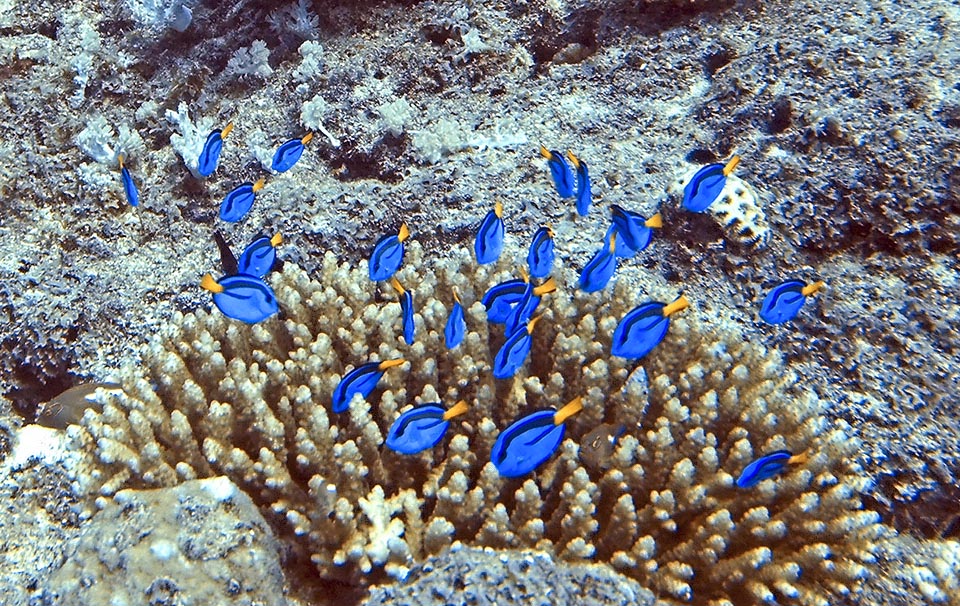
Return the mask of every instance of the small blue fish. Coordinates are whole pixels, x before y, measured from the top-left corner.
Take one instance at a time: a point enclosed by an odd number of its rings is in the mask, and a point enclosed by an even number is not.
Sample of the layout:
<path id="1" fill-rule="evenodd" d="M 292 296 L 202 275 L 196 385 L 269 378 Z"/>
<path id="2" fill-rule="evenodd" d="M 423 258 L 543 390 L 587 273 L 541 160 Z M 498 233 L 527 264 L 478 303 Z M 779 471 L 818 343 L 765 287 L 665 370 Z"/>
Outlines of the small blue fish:
<path id="1" fill-rule="evenodd" d="M 118 157 L 119 166 L 121 173 L 122 182 L 126 199 L 130 206 L 137 207 L 139 204 L 139 193 L 130 173 L 124 165 L 122 153 Z"/>
<path id="2" fill-rule="evenodd" d="M 445 336 L 445 344 L 448 349 L 454 349 L 461 343 L 465 336 L 467 327 L 464 317 L 464 309 L 455 290 L 452 292 L 454 300 L 454 305 L 449 315 L 446 323 L 444 332 Z"/>
<path id="3" fill-rule="evenodd" d="M 698 170 L 684 188 L 682 204 L 685 208 L 693 212 L 703 212 L 718 198 L 726 183 L 726 179 L 740 162 L 739 156 L 733 156 L 726 165 L 716 163 L 707 165 Z"/>
<path id="4" fill-rule="evenodd" d="M 198 162 L 197 173 L 201 176 L 206 177 L 211 175 L 217 168 L 223 145 L 223 141 L 233 129 L 233 123 L 231 122 L 221 130 L 214 130 L 209 134 L 198 158 Z"/>
<path id="5" fill-rule="evenodd" d="M 512 377 L 527 359 L 532 345 L 532 332 L 540 316 L 537 316 L 530 320 L 525 326 L 521 326 L 508 337 L 496 354 L 493 366 L 493 376 L 498 379 L 504 379 Z"/>
<path id="6" fill-rule="evenodd" d="M 575 156 L 572 151 L 568 150 L 567 156 L 576 171 L 576 181 L 575 202 L 577 211 L 580 216 L 585 216 L 588 214 L 592 200 L 591 184 L 588 171 L 587 164 L 583 161 Z"/>
<path id="7" fill-rule="evenodd" d="M 404 364 L 405 359 L 393 359 L 380 362 L 371 362 L 357 367 L 343 376 L 333 393 L 332 400 L 332 410 L 336 413 L 345 412 L 355 394 L 359 394 L 365 399 L 375 388 L 387 369 Z"/>
<path id="8" fill-rule="evenodd" d="M 395 451 L 402 454 L 415 454 L 433 447 L 439 442 L 449 427 L 451 419 L 467 412 L 468 406 L 466 402 L 461 400 L 448 410 L 443 409 L 438 403 L 418 406 L 401 414 L 399 418 L 390 426 L 385 442 L 386 446 Z"/>
<path id="9" fill-rule="evenodd" d="M 262 189 L 265 183 L 265 179 L 261 178 L 257 182 L 253 183 L 246 182 L 238 186 L 228 193 L 221 204 L 220 209 L 220 218 L 225 221 L 230 222 L 236 222 L 241 220 L 250 210 L 255 200 L 255 194 Z"/>
<path id="10" fill-rule="evenodd" d="M 820 281 L 808 285 L 798 280 L 788 280 L 774 287 L 766 296 L 761 306 L 760 317 L 769 324 L 780 324 L 793 319 L 797 314 L 804 303 L 807 297 L 811 296 L 825 286 L 824 282 Z"/>
<path id="11" fill-rule="evenodd" d="M 254 324 L 267 318 L 279 311 L 278 303 L 272 289 L 262 279 L 252 276 L 241 274 L 226 276 L 217 281 L 209 274 L 205 274 L 201 281 L 201 287 L 213 294 L 213 300 L 215 304 L 225 316 L 250 324 Z"/>
<path id="12" fill-rule="evenodd" d="M 293 167 L 300 158 L 305 148 L 305 145 L 310 142 L 313 137 L 313 133 L 307 133 L 304 137 L 287 141 L 278 148 L 273 158 L 271 168 L 274 171 L 281 173 L 286 171 Z"/>
<path id="13" fill-rule="evenodd" d="M 270 238 L 263 236 L 255 239 L 241 254 L 237 263 L 237 272 L 262 278 L 273 269 L 277 258 L 276 247 L 282 243 L 282 235 L 278 233 Z"/>
<path id="14" fill-rule="evenodd" d="M 617 233 L 612 233 L 608 244 L 604 245 L 592 258 L 586 265 L 582 271 L 579 280 L 580 289 L 587 292 L 596 292 L 606 287 L 615 272 L 616 266 L 616 249 Z"/>
<path id="15" fill-rule="evenodd" d="M 516 306 L 514 306 L 505 323 L 506 329 L 505 334 L 509 335 L 514 333 L 516 330 L 524 325 L 530 320 L 540 301 L 543 294 L 551 293 L 556 290 L 556 281 L 552 278 L 548 279 L 544 284 L 534 287 L 525 274 L 523 279 L 528 280 L 524 294 Z"/>
<path id="16" fill-rule="evenodd" d="M 493 210 L 489 211 L 483 220 L 476 235 L 475 248 L 476 257 L 479 264 L 486 264 L 496 261 L 502 252 L 504 242 L 505 226 L 502 218 L 503 208 L 501 202 L 496 202 Z"/>
<path id="17" fill-rule="evenodd" d="M 405 289 L 395 277 L 391 282 L 393 288 L 398 292 L 402 315 L 403 334 L 405 342 L 411 346 L 414 342 L 415 329 L 413 299 L 413 292 Z"/>
<path id="18" fill-rule="evenodd" d="M 522 299 L 527 289 L 527 281 L 520 279 L 511 279 L 491 287 L 484 295 L 481 301 L 486 308 L 488 323 L 505 323 L 514 308 Z"/>
<path id="19" fill-rule="evenodd" d="M 652 228 L 662 228 L 662 216 L 658 212 L 648 219 L 636 213 L 624 209 L 618 205 L 612 204 L 611 211 L 613 226 L 619 235 L 617 244 L 621 242 L 627 247 L 634 252 L 642 251 L 648 246 L 652 238 Z"/>
<path id="20" fill-rule="evenodd" d="M 581 398 L 576 398 L 557 411 L 551 410 L 544 410 L 532 413 L 515 421 L 499 434 L 491 451 L 491 460 L 501 476 L 511 478 L 526 475 L 550 458 L 563 440 L 565 429 L 564 422 L 583 408 Z"/>
<path id="21" fill-rule="evenodd" d="M 380 238 L 372 251 L 368 265 L 370 279 L 374 281 L 388 280 L 399 269 L 402 263 L 405 250 L 404 241 L 410 237 L 410 231 L 404 222 L 400 227 L 398 234 L 394 235 L 390 234 Z"/>
<path id="22" fill-rule="evenodd" d="M 805 454 L 795 455 L 785 450 L 780 450 L 762 456 L 748 464 L 736 481 L 737 486 L 741 488 L 752 488 L 762 481 L 783 473 L 788 465 L 796 464 L 805 462 L 807 458 Z"/>
<path id="23" fill-rule="evenodd" d="M 543 226 L 534 234 L 527 258 L 530 275 L 535 278 L 545 278 L 551 273 L 555 257 L 554 235 L 552 231 L 549 227 Z"/>
<path id="24" fill-rule="evenodd" d="M 651 302 L 638 306 L 626 314 L 617 325 L 613 335 L 611 347 L 611 355 L 632 359 L 637 359 L 643 357 L 662 341 L 668 330 L 671 315 L 689 306 L 689 302 L 683 294 L 670 304 Z"/>
<path id="25" fill-rule="evenodd" d="M 562 198 L 568 198 L 574 195 L 574 176 L 569 166 L 560 152 L 546 149 L 542 144 L 540 147 L 540 155 L 547 160 L 551 175 L 558 194 Z"/>

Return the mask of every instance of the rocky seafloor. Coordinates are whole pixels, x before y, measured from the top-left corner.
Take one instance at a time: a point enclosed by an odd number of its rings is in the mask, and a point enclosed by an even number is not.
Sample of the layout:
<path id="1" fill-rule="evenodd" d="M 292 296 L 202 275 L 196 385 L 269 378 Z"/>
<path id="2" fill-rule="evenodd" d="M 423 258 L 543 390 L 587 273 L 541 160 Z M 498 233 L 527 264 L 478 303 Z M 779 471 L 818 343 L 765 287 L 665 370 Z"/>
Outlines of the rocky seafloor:
<path id="1" fill-rule="evenodd" d="M 573 150 L 590 165 L 599 217 L 611 202 L 665 218 L 650 249 L 618 270 L 618 282 L 687 293 L 702 320 L 735 326 L 752 342 L 782 353 L 801 385 L 829 403 L 828 417 L 846 423 L 861 446 L 854 457 L 873 480 L 862 500 L 891 530 L 859 590 L 843 598 L 850 604 L 958 603 L 960 527 L 958 269 L 960 230 L 960 37 L 960 11 L 954 4 L 917 0 L 902 2 L 543 2 L 189 3 L 189 24 L 179 3 L 34 3 L 0 0 L 0 153 L 0 388 L 3 512 L 0 516 L 0 585 L 6 604 L 75 603 L 84 583 L 110 587 L 119 603 L 186 604 L 230 599 L 231 588 L 254 603 L 322 603 L 331 594 L 380 603 L 420 603 L 388 585 L 366 597 L 355 586 L 313 587 L 300 570 L 283 570 L 286 547 L 243 493 L 210 479 L 163 490 L 164 494 L 105 498 L 60 434 L 28 429 L 44 404 L 74 385 L 115 380 L 124 368 L 137 367 L 148 338 L 169 333 L 174 315 L 212 307 L 198 278 L 219 268 L 214 229 L 238 247 L 262 231 L 283 233 L 282 260 L 319 276 L 325 252 L 358 266 L 379 237 L 406 222 L 426 255 L 445 259 L 456 246 L 470 246 L 478 222 L 496 200 L 504 203 L 509 247 L 520 249 L 537 226 L 549 222 L 562 242 L 558 262 L 579 271 L 602 238 L 605 219 L 578 223 L 570 202 L 557 200 L 536 147 Z M 761 239 L 753 242 L 736 218 L 686 214 L 668 191 L 691 168 L 735 155 L 743 159 L 736 173 L 759 195 Z M 790 325 L 774 327 L 760 323 L 755 312 L 768 287 L 788 277 L 825 280 L 827 286 Z M 214 177 L 196 179 L 177 150 L 192 127 L 201 134 L 235 123 Z M 574 587 L 591 578 L 595 603 L 644 603 L 648 589 L 559 564 L 555 577 Z M 248 217 L 234 225 L 218 220 L 218 204 L 230 187 L 264 174 L 269 179 Z M 184 521 L 169 510 L 197 500 L 188 518 L 200 542 L 190 558 L 209 563 L 202 579 L 182 574 L 169 545 L 183 545 Z M 271 176 L 265 168 L 276 144 L 317 131 L 295 170 Z M 422 588 L 437 588 L 436 571 L 464 566 L 470 546 L 411 572 Z M 124 199 L 116 161 L 121 151 L 139 186 L 142 205 L 131 209 Z M 477 555 L 484 582 L 503 587 L 500 558 Z M 115 528 L 153 528 L 148 546 L 133 531 L 102 539 Z M 519 604 L 544 592 L 533 585 L 511 594 Z M 204 579 L 215 579 L 221 594 L 209 594 Z M 530 567 L 548 566 L 529 552 Z"/>

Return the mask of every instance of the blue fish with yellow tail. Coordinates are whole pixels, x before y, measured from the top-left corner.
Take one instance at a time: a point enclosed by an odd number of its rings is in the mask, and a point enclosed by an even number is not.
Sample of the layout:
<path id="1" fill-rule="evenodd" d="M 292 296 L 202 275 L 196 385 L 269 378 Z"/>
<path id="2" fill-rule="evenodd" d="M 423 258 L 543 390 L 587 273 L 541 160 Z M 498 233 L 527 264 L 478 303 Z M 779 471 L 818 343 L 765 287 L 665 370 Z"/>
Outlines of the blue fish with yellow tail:
<path id="1" fill-rule="evenodd" d="M 225 316 L 250 324 L 255 324 L 279 312 L 279 306 L 273 291 L 262 279 L 254 276 L 239 274 L 226 276 L 217 281 L 209 274 L 205 274 L 201 281 L 201 287 L 213 294 L 213 300 L 215 304 Z"/>
<path id="2" fill-rule="evenodd" d="M 276 172 L 281 173 L 286 171 L 293 167 L 300 158 L 305 148 L 305 145 L 311 141 L 313 137 L 313 133 L 307 133 L 304 137 L 287 141 L 278 148 L 272 160 L 271 169 Z"/>
<path id="3" fill-rule="evenodd" d="M 389 234 L 381 237 L 375 245 L 370 257 L 368 266 L 370 279 L 374 281 L 388 280 L 399 269 L 402 263 L 405 251 L 404 243 L 411 235 L 406 223 L 402 223 L 397 235 Z"/>
<path id="4" fill-rule="evenodd" d="M 566 155 L 576 172 L 576 180 L 575 203 L 577 211 L 580 216 L 585 216 L 588 214 L 592 200 L 591 184 L 587 166 L 585 162 L 574 155 L 572 151 L 568 150 Z"/>
<path id="5" fill-rule="evenodd" d="M 530 320 L 541 299 L 542 295 L 556 291 L 556 282 L 552 277 L 541 285 L 535 286 L 529 281 L 529 277 L 524 274 L 524 280 L 527 281 L 525 293 L 520 300 L 512 309 L 505 322 L 506 330 L 507 335 L 513 334 L 514 331 L 523 326 Z"/>
<path id="6" fill-rule="evenodd" d="M 499 434 L 491 451 L 491 460 L 501 476 L 512 478 L 528 474 L 550 458 L 555 452 L 562 441 L 565 431 L 564 422 L 570 417 L 582 410 L 582 399 L 578 397 L 558 410 L 544 410 L 532 413 L 515 421 Z"/>
<path id="7" fill-rule="evenodd" d="M 748 464 L 736 481 L 737 486 L 741 488 L 752 488 L 762 481 L 771 478 L 784 472 L 788 465 L 799 464 L 805 462 L 807 458 L 805 454 L 795 455 L 785 450 L 779 450 L 762 456 Z"/>
<path id="8" fill-rule="evenodd" d="M 814 294 L 824 287 L 824 282 L 818 281 L 808 285 L 798 280 L 788 280 L 774 287 L 766 296 L 761 306 L 760 317 L 769 324 L 779 324 L 791 320 L 796 316 L 808 297 Z"/>
<path id="9" fill-rule="evenodd" d="M 223 145 L 223 141 L 229 134 L 232 130 L 234 125 L 231 121 L 227 126 L 220 130 L 214 130 L 208 136 L 198 158 L 198 163 L 197 172 L 200 176 L 207 177 L 211 175 L 217 168 Z"/>
<path id="10" fill-rule="evenodd" d="M 581 272 L 579 283 L 581 290 L 588 292 L 595 292 L 601 290 L 607 286 L 616 269 L 616 249 L 617 233 L 615 232 L 610 235 L 609 243 L 605 243 L 603 247 L 594 255 Z"/>
<path id="11" fill-rule="evenodd" d="M 622 358 L 637 359 L 643 357 L 662 341 L 668 331 L 671 315 L 688 307 L 690 302 L 682 295 L 670 304 L 651 302 L 638 306 L 626 314 L 617 325 L 612 338 L 611 354 Z"/>
<path id="12" fill-rule="evenodd" d="M 512 333 L 508 337 L 496 354 L 493 366 L 493 376 L 498 379 L 504 379 L 512 377 L 527 359 L 532 345 L 532 333 L 535 326 L 541 316 L 535 316 L 526 325 L 520 327 Z"/>
<path id="13" fill-rule="evenodd" d="M 550 150 L 541 145 L 539 154 L 547 160 L 552 179 L 558 194 L 562 198 L 568 198 L 574 195 L 574 175 L 560 151 Z"/>
<path id="14" fill-rule="evenodd" d="M 262 189 L 265 183 L 265 179 L 261 178 L 254 183 L 247 182 L 240 185 L 227 194 L 220 206 L 220 218 L 225 221 L 230 222 L 236 222 L 241 220 L 251 209 L 255 199 L 256 193 Z"/>
<path id="15" fill-rule="evenodd" d="M 406 363 L 404 359 L 393 359 L 380 362 L 370 362 L 357 367 L 343 376 L 333 393 L 332 400 L 332 410 L 336 413 L 341 413 L 346 411 L 355 394 L 359 394 L 365 399 L 376 387 L 386 370 Z"/>
<path id="16" fill-rule="evenodd" d="M 399 296 L 399 302 L 401 307 L 402 317 L 403 334 L 405 342 L 409 345 L 414 344 L 415 328 L 413 298 L 413 292 L 405 289 L 396 278 L 392 278 L 391 283 L 393 287 L 397 292 Z"/>
<path id="17" fill-rule="evenodd" d="M 445 338 L 445 344 L 448 349 L 454 349 L 462 342 L 465 336 L 467 327 L 464 316 L 464 309 L 457 294 L 456 290 L 452 291 L 454 304 L 446 323 L 444 332 Z"/>
<path id="18" fill-rule="evenodd" d="M 624 209 L 614 203 L 611 207 L 612 224 L 618 235 L 618 244 L 622 244 L 633 252 L 626 256 L 631 256 L 636 252 L 644 250 L 649 244 L 652 238 L 653 229 L 662 228 L 662 217 L 659 212 L 647 219 L 637 213 Z M 618 250 L 618 256 L 622 256 Z"/>
<path id="19" fill-rule="evenodd" d="M 118 157 L 118 161 L 121 174 L 121 178 L 127 202 L 133 207 L 137 207 L 139 204 L 139 192 L 128 169 L 124 164 L 124 158 L 121 153 Z"/>
<path id="20" fill-rule="evenodd" d="M 478 263 L 482 265 L 494 262 L 498 259 L 503 249 L 505 232 L 505 226 L 502 218 L 503 208 L 501 202 L 496 202 L 493 210 L 489 211 L 483 220 L 477 232 L 474 249 Z"/>
<path id="21" fill-rule="evenodd" d="M 385 442 L 387 447 L 401 454 L 415 454 L 433 447 L 439 442 L 450 426 L 450 420 L 468 411 L 468 404 L 462 400 L 446 411 L 439 403 L 421 405 L 405 412 L 390 426 Z"/>
<path id="22" fill-rule="evenodd" d="M 486 292 L 481 300 L 482 304 L 486 307 L 488 322 L 493 323 L 505 323 L 514 308 L 521 300 L 527 289 L 527 281 L 518 278 L 508 280 L 493 286 Z"/>
<path id="23" fill-rule="evenodd" d="M 726 183 L 727 178 L 733 171 L 740 161 L 739 156 L 733 156 L 726 164 L 716 163 L 705 166 L 698 170 L 684 188 L 682 204 L 684 208 L 693 212 L 703 212 L 719 197 Z"/>
<path id="24" fill-rule="evenodd" d="M 551 273 L 555 257 L 554 235 L 552 231 L 547 225 L 541 228 L 534 234 L 527 258 L 530 276 L 536 278 L 545 278 Z"/>
<path id="25" fill-rule="evenodd" d="M 282 243 L 282 235 L 278 233 L 271 237 L 262 236 L 257 238 L 247 246 L 241 254 L 237 262 L 237 272 L 262 278 L 274 268 L 277 258 L 276 247 Z"/>

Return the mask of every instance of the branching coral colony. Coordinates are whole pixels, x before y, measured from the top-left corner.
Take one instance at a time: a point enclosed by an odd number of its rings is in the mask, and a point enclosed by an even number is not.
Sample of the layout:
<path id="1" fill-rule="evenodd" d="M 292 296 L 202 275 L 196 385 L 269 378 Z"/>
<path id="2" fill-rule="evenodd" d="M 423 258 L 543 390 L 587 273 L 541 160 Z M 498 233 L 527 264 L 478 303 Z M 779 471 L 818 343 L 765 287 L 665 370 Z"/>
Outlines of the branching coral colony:
<path id="1" fill-rule="evenodd" d="M 492 378 L 493 356 L 505 339 L 499 327 L 489 325 L 480 299 L 487 288 L 509 277 L 506 262 L 478 266 L 469 252 L 455 248 L 448 258 L 425 258 L 419 243 L 411 242 L 397 279 L 416 288 L 417 341 L 407 346 L 400 335 L 400 307 L 387 285 L 370 282 L 367 266 L 349 267 L 327 252 L 317 281 L 290 264 L 267 278 L 283 312 L 251 326 L 205 311 L 174 317 L 175 335 L 153 340 L 144 350 L 143 366 L 123 369 L 123 392 L 99 393 L 103 412 L 90 411 L 70 432 L 77 445 L 96 453 L 103 496 L 128 486 L 168 486 L 195 477 L 227 475 L 252 497 L 297 553 L 310 557 L 321 575 L 366 584 L 379 570 L 401 578 L 411 565 L 457 541 L 476 546 L 541 548 L 567 559 L 606 562 L 666 597 L 693 604 L 799 603 L 825 605 L 854 589 L 867 574 L 876 539 L 888 531 L 857 497 L 870 481 L 854 460 L 858 445 L 846 435 L 843 423 L 829 423 L 815 394 L 803 390 L 778 354 L 748 342 L 728 325 L 706 325 L 678 315 L 664 341 L 638 365 L 609 355 L 614 327 L 639 294 L 619 283 L 604 298 L 576 291 L 577 276 L 567 267 L 553 273 L 561 288 L 543 299 L 528 361 L 508 380 Z M 566 435 L 556 455 L 534 473 L 514 479 L 503 478 L 489 460 L 499 430 L 534 409 L 560 406 L 582 396 L 583 410 L 565 421 Z M 387 430 L 408 404 L 442 401 L 449 406 L 460 399 L 469 404 L 436 447 L 415 455 L 401 455 L 383 446 Z M 330 412 L 331 397 L 343 374 L 367 361 L 401 359 L 408 362 L 387 372 L 367 401 L 356 396 L 342 415 Z M 803 455 L 804 461 L 746 491 L 735 486 L 735 476 L 758 456 L 779 449 Z M 468 331 L 456 352 L 444 348 L 444 325 L 456 291 L 463 304 Z M 624 433 L 610 433 L 607 451 L 596 448 L 598 429 L 621 426 Z"/>

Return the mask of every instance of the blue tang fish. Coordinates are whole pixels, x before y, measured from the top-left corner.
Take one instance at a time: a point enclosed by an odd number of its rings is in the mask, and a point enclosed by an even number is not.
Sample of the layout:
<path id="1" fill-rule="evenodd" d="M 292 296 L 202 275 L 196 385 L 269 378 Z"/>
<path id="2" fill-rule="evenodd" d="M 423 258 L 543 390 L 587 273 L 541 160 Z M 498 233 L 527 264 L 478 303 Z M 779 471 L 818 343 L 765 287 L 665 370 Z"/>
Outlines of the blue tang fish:
<path id="1" fill-rule="evenodd" d="M 124 159 L 122 153 L 118 157 L 119 166 L 121 173 L 121 177 L 126 199 L 130 206 L 137 207 L 139 204 L 139 193 L 130 173 L 124 164 Z"/>
<path id="2" fill-rule="evenodd" d="M 493 366 L 493 376 L 498 379 L 504 379 L 512 377 L 527 359 L 532 345 L 532 333 L 535 326 L 541 316 L 535 316 L 526 325 L 520 327 L 512 333 L 508 337 L 496 354 Z"/>
<path id="3" fill-rule="evenodd" d="M 766 322 L 772 324 L 780 324 L 793 319 L 797 314 L 804 303 L 807 297 L 811 296 L 824 287 L 824 282 L 820 281 L 808 285 L 798 280 L 788 280 L 774 287 L 766 296 L 761 304 L 760 317 Z"/>
<path id="4" fill-rule="evenodd" d="M 254 202 L 256 193 L 262 189 L 265 183 L 265 178 L 260 178 L 257 182 L 253 183 L 246 182 L 238 186 L 228 193 L 221 204 L 220 209 L 220 218 L 225 221 L 230 222 L 236 222 L 241 220 L 250 210 Z"/>
<path id="5" fill-rule="evenodd" d="M 354 395 L 359 394 L 364 398 L 368 397 L 384 374 L 387 369 L 404 364 L 405 359 L 393 359 L 380 362 L 370 362 L 357 367 L 343 376 L 333 393 L 332 400 L 332 410 L 336 413 L 341 413 L 346 411 Z"/>
<path id="6" fill-rule="evenodd" d="M 410 231 L 404 222 L 396 235 L 389 234 L 381 237 L 375 245 L 370 257 L 368 266 L 370 279 L 374 281 L 388 280 L 399 269 L 402 263 L 405 250 L 404 241 L 410 237 Z"/>
<path id="7" fill-rule="evenodd" d="M 272 289 L 261 279 L 254 276 L 239 274 L 224 277 L 217 281 L 209 274 L 205 274 L 201 281 L 201 287 L 213 294 L 213 300 L 215 304 L 225 316 L 250 324 L 254 324 L 267 318 L 279 311 L 278 303 Z"/>
<path id="8" fill-rule="evenodd" d="M 496 261 L 502 252 L 504 242 L 505 226 L 502 218 L 503 208 L 501 202 L 496 202 L 493 210 L 489 211 L 483 220 L 478 230 L 474 246 L 477 260 L 479 264 L 486 264 Z"/>
<path id="9" fill-rule="evenodd" d="M 726 183 L 726 179 L 740 162 L 739 156 L 733 156 L 726 165 L 716 163 L 707 165 L 698 170 L 684 188 L 682 204 L 685 208 L 693 212 L 703 212 L 718 198 Z"/>
<path id="10" fill-rule="evenodd" d="M 632 251 L 628 256 L 632 256 L 634 252 L 642 251 L 648 246 L 652 238 L 652 229 L 662 227 L 662 216 L 658 212 L 648 219 L 637 213 L 624 209 L 614 203 L 611 207 L 611 212 L 613 227 L 618 234 L 618 243 L 622 243 Z"/>
<path id="11" fill-rule="evenodd" d="M 276 247 L 282 243 L 282 235 L 278 233 L 269 238 L 265 236 L 259 237 L 246 247 L 241 254 L 237 263 L 237 272 L 262 278 L 273 269 L 277 258 Z"/>
<path id="12" fill-rule="evenodd" d="M 549 169 L 556 189 L 558 194 L 561 198 L 568 198 L 574 195 L 574 176 L 569 166 L 560 152 L 546 149 L 542 144 L 540 147 L 540 155 L 547 160 Z"/>
<path id="13" fill-rule="evenodd" d="M 762 456 L 748 464 L 736 481 L 737 486 L 741 488 L 752 488 L 762 481 L 783 473 L 788 465 L 796 464 L 805 462 L 807 458 L 805 454 L 795 455 L 785 450 L 780 450 Z"/>
<path id="14" fill-rule="evenodd" d="M 481 301 L 487 311 L 488 323 L 505 323 L 515 305 L 519 303 L 527 289 L 527 281 L 519 278 L 508 280 L 492 287 L 485 293 Z"/>
<path id="15" fill-rule="evenodd" d="M 581 398 L 576 398 L 557 411 L 551 410 L 544 410 L 532 413 L 515 421 L 499 434 L 491 451 L 491 460 L 501 476 L 512 478 L 528 474 L 551 457 L 562 441 L 565 431 L 564 422 L 583 408 Z"/>
<path id="16" fill-rule="evenodd" d="M 231 122 L 221 130 L 214 130 L 208 136 L 198 158 L 198 162 L 197 173 L 204 177 L 210 176 L 217 168 L 223 145 L 223 141 L 233 129 L 233 123 Z"/>
<path id="17" fill-rule="evenodd" d="M 405 290 L 396 278 L 392 278 L 391 283 L 393 287 L 397 292 L 399 296 L 399 301 L 401 308 L 402 316 L 403 334 L 405 342 L 409 345 L 414 344 L 415 327 L 413 301 L 413 291 Z"/>
<path id="18" fill-rule="evenodd" d="M 305 148 L 305 145 L 310 142 L 313 137 L 313 133 L 307 133 L 304 137 L 287 141 L 278 148 L 272 160 L 271 169 L 276 172 L 281 173 L 286 171 L 293 167 L 300 158 Z"/>
<path id="19" fill-rule="evenodd" d="M 449 427 L 451 419 L 467 412 L 468 406 L 466 402 L 461 400 L 447 411 L 438 404 L 427 404 L 416 407 L 403 413 L 391 426 L 385 441 L 386 446 L 395 451 L 402 454 L 415 454 L 433 447 L 439 442 Z"/>
<path id="20" fill-rule="evenodd" d="M 613 335 L 611 347 L 611 355 L 632 359 L 638 359 L 649 353 L 665 336 L 668 330 L 671 315 L 689 306 L 689 302 L 683 294 L 670 304 L 651 302 L 638 306 L 626 314 L 617 325 Z"/>
<path id="21" fill-rule="evenodd" d="M 523 279 L 528 281 L 524 294 L 520 300 L 512 309 L 505 322 L 507 335 L 513 334 L 513 332 L 524 325 L 530 320 L 540 301 L 543 294 L 551 293 L 556 290 L 556 283 L 554 279 L 550 278 L 540 286 L 534 287 L 525 274 Z"/>
<path id="22" fill-rule="evenodd" d="M 585 216 L 588 214 L 592 200 L 591 184 L 588 171 L 587 164 L 583 161 L 575 156 L 572 151 L 568 150 L 567 155 L 576 172 L 576 181 L 575 202 L 577 211 L 580 216 Z"/>
<path id="23" fill-rule="evenodd" d="M 457 294 L 456 290 L 453 290 L 454 305 L 449 315 L 446 323 L 444 332 L 445 338 L 445 344 L 448 349 L 454 349 L 462 342 L 465 336 L 467 327 L 464 317 L 464 309 Z"/>
<path id="24" fill-rule="evenodd" d="M 554 235 L 552 231 L 549 227 L 545 226 L 540 228 L 534 235 L 531 244 L 527 258 L 530 276 L 537 278 L 545 278 L 551 273 L 555 257 Z"/>
<path id="25" fill-rule="evenodd" d="M 606 287 L 615 272 L 616 266 L 616 249 L 617 233 L 611 233 L 609 244 L 605 243 L 586 265 L 582 271 L 579 280 L 580 289 L 587 292 L 596 292 Z"/>

